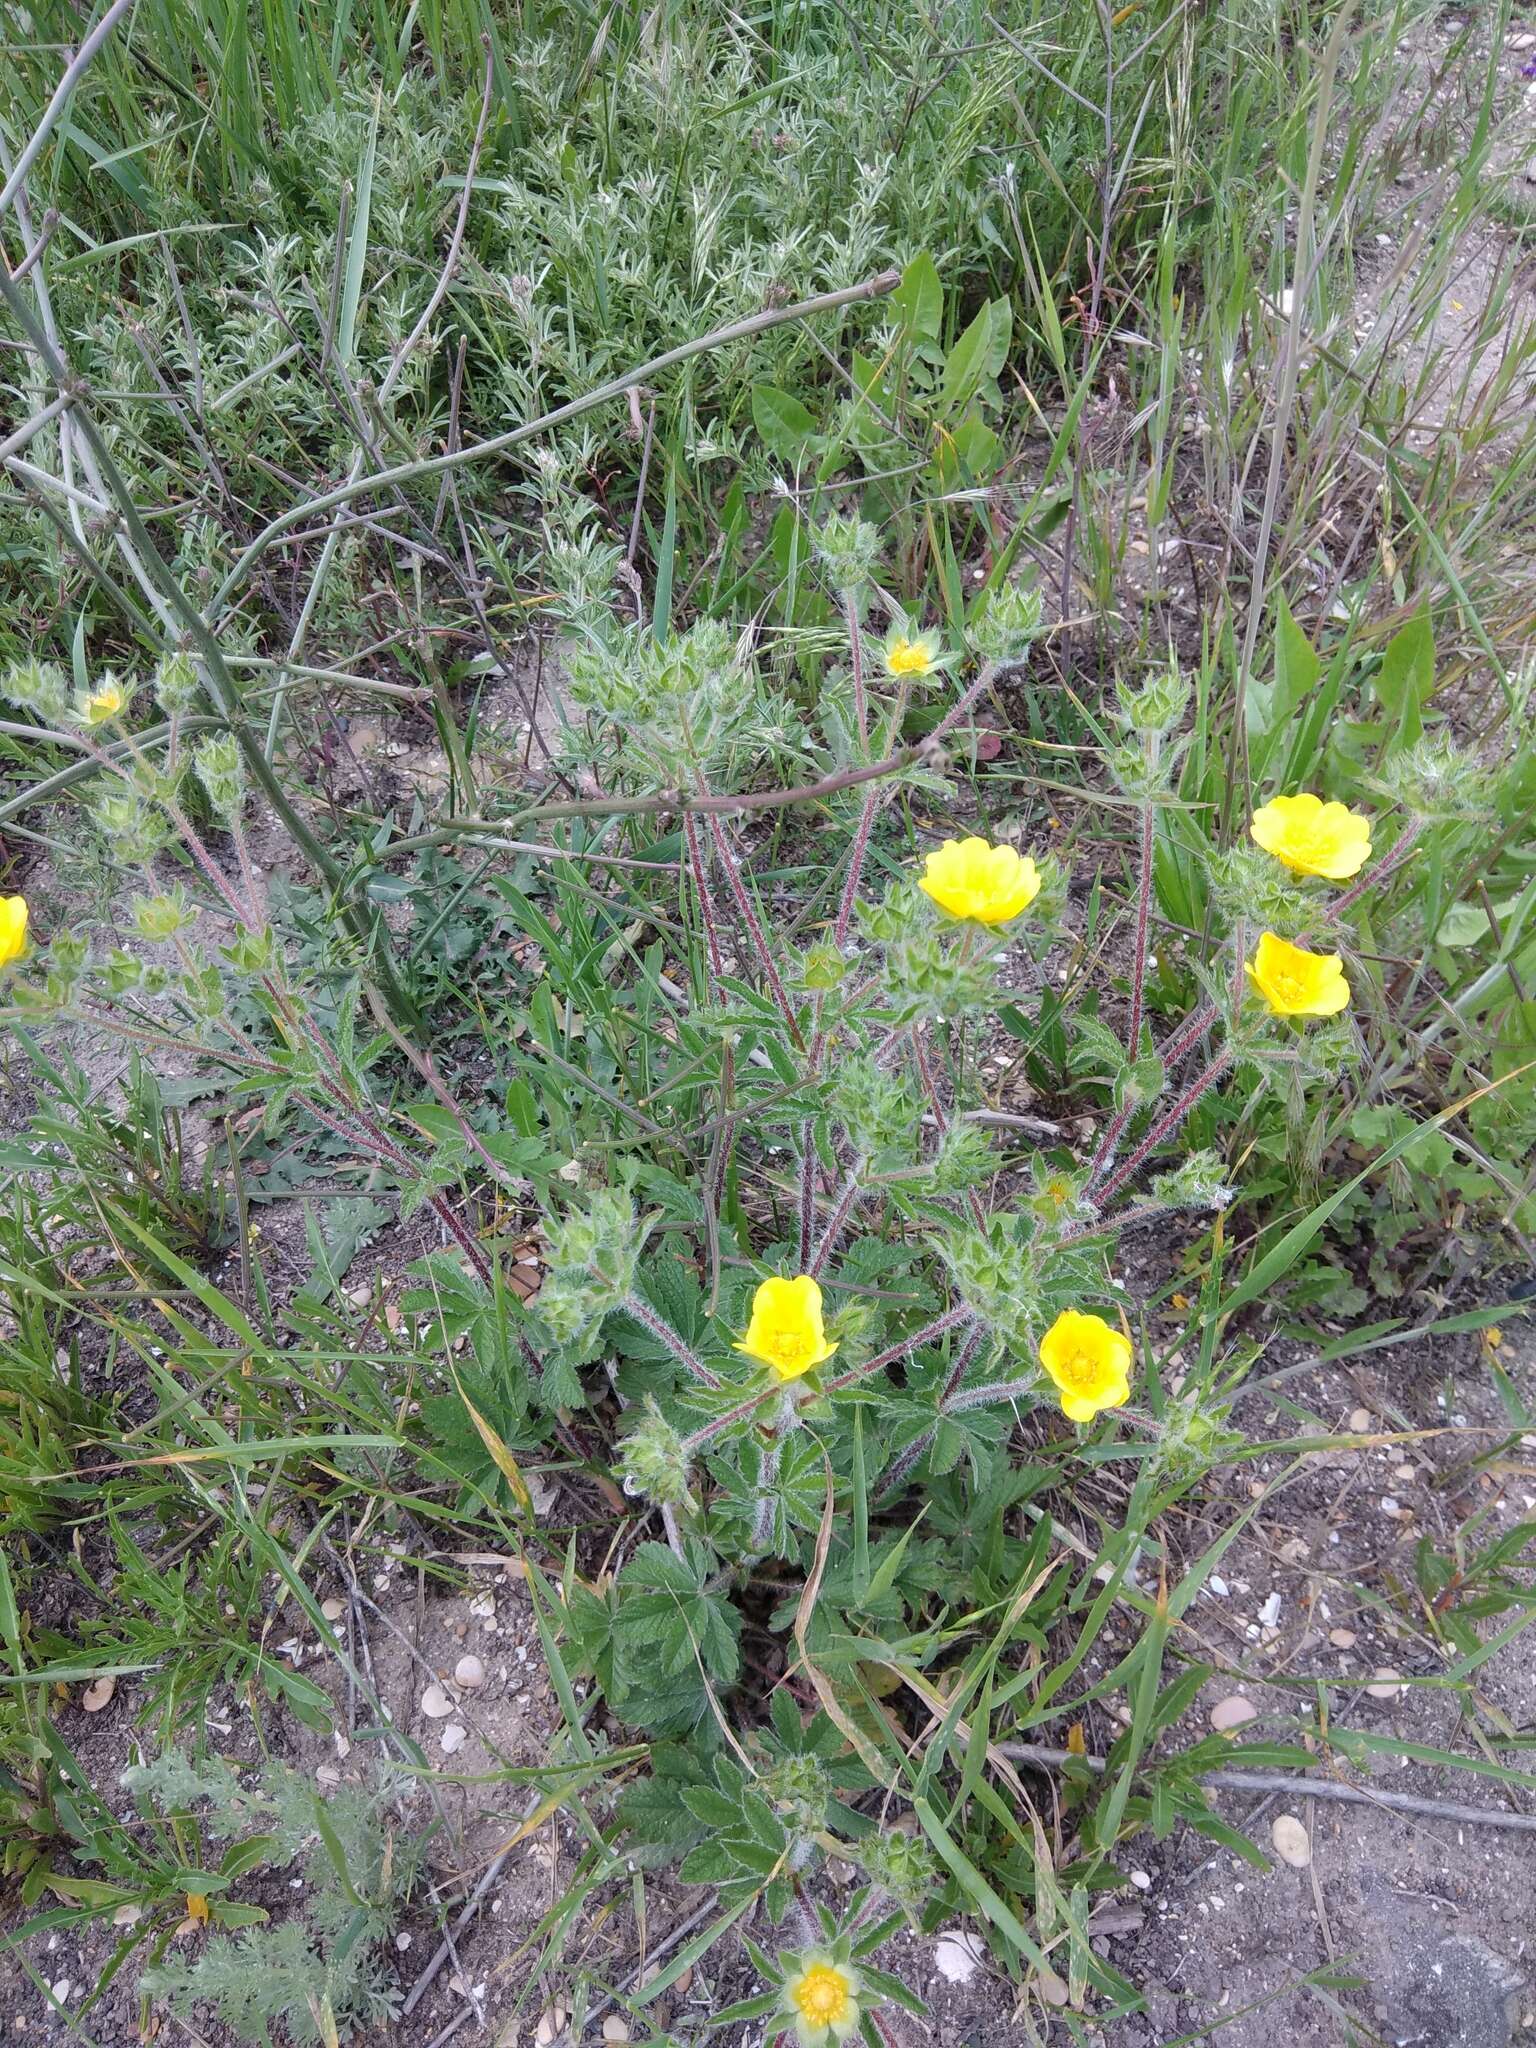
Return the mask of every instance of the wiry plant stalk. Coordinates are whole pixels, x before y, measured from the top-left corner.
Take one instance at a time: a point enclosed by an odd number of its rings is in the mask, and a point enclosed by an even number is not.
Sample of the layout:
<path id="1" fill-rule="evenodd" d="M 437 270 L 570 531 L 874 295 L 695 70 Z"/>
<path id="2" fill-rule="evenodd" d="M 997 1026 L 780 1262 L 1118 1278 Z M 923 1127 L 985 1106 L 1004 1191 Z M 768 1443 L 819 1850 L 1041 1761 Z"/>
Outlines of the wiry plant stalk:
<path id="1" fill-rule="evenodd" d="M 656 1338 L 701 1384 L 716 1390 L 722 1385 L 720 1378 L 702 1361 L 677 1331 L 636 1292 L 631 1292 L 624 1300 L 624 1311 Z"/>
<path id="2" fill-rule="evenodd" d="M 967 1333 L 957 1352 L 938 1404 L 940 1418 L 950 1410 L 962 1381 L 986 1335 L 985 1327 L 978 1318 Z M 937 1423 L 899 1455 L 882 1479 L 880 1489 L 880 1500 L 886 1499 L 899 1488 L 931 1446 L 937 1431 Z"/>
<path id="3" fill-rule="evenodd" d="M 743 883 L 719 818 L 712 814 L 710 818 L 711 832 L 728 887 L 748 933 L 758 964 L 782 1014 L 796 1049 L 804 1053 L 805 1046 L 790 1002 L 749 894 Z"/>
<path id="4" fill-rule="evenodd" d="M 1097 1196 L 1100 1208 L 1132 1177 L 1156 1147 L 1176 1131 L 1199 1100 L 1231 1066 L 1236 1055 L 1231 1044 L 1223 1047 L 1201 1073 L 1188 1085 L 1162 1117 L 1155 1122 L 1117 1171 L 1105 1181 Z"/>
<path id="5" fill-rule="evenodd" d="M 1149 915 L 1152 890 L 1155 835 L 1155 807 L 1149 797 L 1143 802 L 1140 824 L 1139 867 L 1131 1000 L 1126 1037 L 1128 1055 L 1134 1062 L 1139 1050 L 1149 938 Z"/>
<path id="6" fill-rule="evenodd" d="M 856 1159 L 838 1192 L 822 1236 L 809 1265 L 803 1268 L 818 1280 L 835 1249 L 857 1198 L 867 1162 Z"/>

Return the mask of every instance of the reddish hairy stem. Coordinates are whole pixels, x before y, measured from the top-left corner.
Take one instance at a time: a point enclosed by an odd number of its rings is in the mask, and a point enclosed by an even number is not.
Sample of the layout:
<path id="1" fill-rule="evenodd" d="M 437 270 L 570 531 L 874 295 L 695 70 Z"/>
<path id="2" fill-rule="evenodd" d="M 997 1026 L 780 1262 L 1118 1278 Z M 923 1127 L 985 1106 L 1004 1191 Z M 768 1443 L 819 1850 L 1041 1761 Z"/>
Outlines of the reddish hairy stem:
<path id="1" fill-rule="evenodd" d="M 810 1263 L 801 1268 L 815 1278 L 819 1278 L 838 1241 L 858 1194 L 862 1162 L 856 1161 L 838 1193 L 820 1242 Z"/>
<path id="2" fill-rule="evenodd" d="M 951 1310 L 861 1366 L 824 1385 L 822 1393 L 831 1394 L 840 1391 L 907 1355 L 921 1345 L 931 1341 L 971 1315 L 968 1307 Z M 691 1434 L 683 1443 L 684 1452 L 692 1453 L 735 1421 L 748 1417 L 765 1403 L 783 1392 L 783 1385 L 776 1382 L 760 1390 Z"/>
<path id="3" fill-rule="evenodd" d="M 1178 1128 L 1197 1102 L 1231 1065 L 1235 1056 L 1232 1046 L 1227 1044 L 1183 1091 L 1168 1111 L 1158 1119 L 1122 1165 L 1105 1183 L 1097 1198 L 1101 1207 L 1132 1177 L 1154 1149 Z"/>
<path id="4" fill-rule="evenodd" d="M 742 882 L 718 817 L 711 814 L 710 821 L 712 837 L 732 895 L 752 942 L 760 966 L 783 1016 L 797 1050 L 803 1053 L 805 1048 L 792 1008 L 749 895 Z"/>
<path id="5" fill-rule="evenodd" d="M 719 940 L 712 897 L 709 888 L 703 850 L 694 815 L 685 811 L 683 821 L 686 846 L 705 931 L 712 983 L 717 983 L 724 971 L 722 951 Z"/>
<path id="6" fill-rule="evenodd" d="M 718 1390 L 722 1383 L 718 1376 L 703 1362 L 673 1327 L 634 1291 L 623 1302 L 624 1311 L 648 1331 L 683 1364 L 693 1377 L 709 1388 Z"/>

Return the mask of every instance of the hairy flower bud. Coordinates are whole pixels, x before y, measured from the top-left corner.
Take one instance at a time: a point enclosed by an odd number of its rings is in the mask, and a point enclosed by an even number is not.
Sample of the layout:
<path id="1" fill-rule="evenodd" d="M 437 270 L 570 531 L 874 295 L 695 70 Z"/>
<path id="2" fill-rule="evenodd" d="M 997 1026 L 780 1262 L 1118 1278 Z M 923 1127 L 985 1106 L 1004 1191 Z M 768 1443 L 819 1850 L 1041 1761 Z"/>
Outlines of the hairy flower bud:
<path id="1" fill-rule="evenodd" d="M 179 882 L 169 892 L 154 896 L 137 896 L 132 899 L 131 910 L 135 931 L 148 942 L 161 942 L 169 939 L 195 921 L 196 912 Z"/>
<path id="2" fill-rule="evenodd" d="M 190 658 L 184 652 L 175 652 L 163 658 L 156 669 L 152 685 L 156 699 L 167 716 L 175 717 L 188 714 L 196 709 L 200 698 L 200 687 L 196 671 Z"/>
<path id="3" fill-rule="evenodd" d="M 844 597 L 854 596 L 864 588 L 872 578 L 879 558 L 880 540 L 878 530 L 867 521 L 832 514 L 813 537 L 813 546 L 832 586 Z"/>
<path id="4" fill-rule="evenodd" d="M 1116 686 L 1120 717 L 1125 726 L 1138 735 L 1166 738 L 1181 724 L 1190 699 L 1190 684 L 1174 663 L 1154 674 L 1137 689 L 1122 682 Z"/>
<path id="5" fill-rule="evenodd" d="M 1475 757 L 1439 735 L 1427 735 L 1405 752 L 1385 763 L 1375 784 L 1413 816 L 1426 822 L 1463 821 L 1483 816 L 1490 800 L 1490 777 Z"/>
<path id="6" fill-rule="evenodd" d="M 0 682 L 0 695 L 29 709 L 41 724 L 57 727 L 69 721 L 72 714 L 72 703 L 68 684 L 62 671 L 54 664 L 30 660 L 11 665 Z"/>
<path id="7" fill-rule="evenodd" d="M 870 1882 L 910 1911 L 922 1905 L 933 1893 L 939 1880 L 933 1853 L 924 1838 L 892 1828 L 878 1829 L 861 1838 L 854 1851 Z"/>
<path id="8" fill-rule="evenodd" d="M 1194 1210 L 1223 1210 L 1234 1197 L 1235 1190 L 1225 1182 L 1220 1156 L 1210 1148 L 1189 1153 L 1176 1168 L 1154 1177 L 1150 1184 L 1151 1199 L 1155 1204 Z"/>
<path id="9" fill-rule="evenodd" d="M 1015 582 L 994 591 L 985 599 L 968 628 L 968 637 L 977 656 L 987 662 L 1004 667 L 1021 663 L 1042 631 L 1043 603 L 1038 589 Z"/>
<path id="10" fill-rule="evenodd" d="M 207 737 L 195 748 L 194 761 L 196 772 L 215 814 L 227 823 L 240 817 L 245 794 L 245 773 L 239 747 L 234 737 L 228 734 Z"/>
<path id="11" fill-rule="evenodd" d="M 575 1209 L 548 1229 L 548 1273 L 536 1299 L 537 1315 L 559 1343 L 577 1345 L 591 1338 L 603 1317 L 623 1305 L 633 1291 L 637 1262 L 646 1235 L 626 1194 L 601 1188 L 593 1193 L 586 1209 Z"/>
<path id="12" fill-rule="evenodd" d="M 642 1496 L 664 1506 L 681 1507 L 690 1504 L 690 1474 L 686 1449 L 679 1433 L 669 1424 L 652 1397 L 647 1397 L 644 1413 L 622 1443 L 621 1475 L 624 1492 L 632 1497 Z"/>

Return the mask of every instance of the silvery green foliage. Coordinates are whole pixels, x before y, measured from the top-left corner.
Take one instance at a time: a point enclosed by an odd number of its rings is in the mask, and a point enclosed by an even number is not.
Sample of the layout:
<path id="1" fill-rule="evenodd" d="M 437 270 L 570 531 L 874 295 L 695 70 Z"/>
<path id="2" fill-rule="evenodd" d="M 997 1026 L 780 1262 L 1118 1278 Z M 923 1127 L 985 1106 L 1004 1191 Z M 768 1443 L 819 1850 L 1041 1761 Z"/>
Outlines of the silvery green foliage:
<path id="1" fill-rule="evenodd" d="M 396 2015 L 399 1995 L 386 1963 L 384 1943 L 409 1894 L 417 1865 L 409 1830 L 398 1827 L 390 1807 L 399 1790 L 343 1784 L 327 1798 L 296 1771 L 270 1764 L 259 1774 L 239 1772 L 219 1758 L 194 1759 L 171 1750 L 152 1762 L 125 1770 L 122 1783 L 135 1798 L 219 1840 L 259 1843 L 258 1866 L 281 1870 L 300 1863 L 299 1911 L 278 1926 L 247 1926 L 232 1934 L 215 1930 L 199 1952 L 170 1951 L 140 1979 L 142 1989 L 185 2017 L 208 2004 L 241 2040 L 266 2044 L 276 2024 L 298 2045 L 324 2041 L 324 2015 L 333 2018 L 339 2039 L 375 2037 Z M 213 1895 L 215 1918 L 222 1895 Z"/>
<path id="2" fill-rule="evenodd" d="M 567 657 L 566 705 L 571 722 L 584 721 L 587 757 L 603 756 L 618 784 L 645 789 L 720 787 L 771 745 L 794 747 L 800 730 L 794 714 L 761 679 L 743 642 L 720 621 L 703 619 L 686 631 L 661 639 L 641 625 L 611 629 L 604 637 L 573 646 Z"/>

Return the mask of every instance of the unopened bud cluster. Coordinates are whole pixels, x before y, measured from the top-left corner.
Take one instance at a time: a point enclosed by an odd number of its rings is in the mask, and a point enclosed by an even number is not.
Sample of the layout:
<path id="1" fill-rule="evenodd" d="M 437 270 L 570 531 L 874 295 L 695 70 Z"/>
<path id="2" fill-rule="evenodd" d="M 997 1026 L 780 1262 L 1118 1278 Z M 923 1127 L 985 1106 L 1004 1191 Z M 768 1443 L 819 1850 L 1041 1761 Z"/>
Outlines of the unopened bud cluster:
<path id="1" fill-rule="evenodd" d="M 193 755 L 196 773 L 215 815 L 227 823 L 239 818 L 246 794 L 245 771 L 239 747 L 232 735 L 209 736 L 200 742 Z"/>
<path id="2" fill-rule="evenodd" d="M 690 1478 L 688 1457 L 681 1437 L 665 1418 L 652 1397 L 647 1397 L 645 1410 L 622 1444 L 621 1479 L 626 1495 L 646 1498 L 662 1506 L 683 1507 L 690 1502 Z"/>
<path id="3" fill-rule="evenodd" d="M 537 1298 L 538 1317 L 560 1344 L 577 1345 L 591 1339 L 603 1317 L 622 1306 L 634 1290 L 636 1266 L 645 1235 L 627 1195 L 601 1188 L 593 1193 L 586 1208 L 572 1210 L 549 1230 L 547 1275 Z"/>
<path id="4" fill-rule="evenodd" d="M 1020 584 L 1008 584 L 991 593 L 968 628 L 968 639 L 978 658 L 988 664 L 1005 667 L 1021 663 L 1042 631 L 1043 605 L 1038 589 Z"/>
<path id="5" fill-rule="evenodd" d="M 867 521 L 833 514 L 816 533 L 813 543 L 818 558 L 832 587 L 844 598 L 858 595 L 872 581 L 880 555 L 881 545 L 879 531 Z"/>

